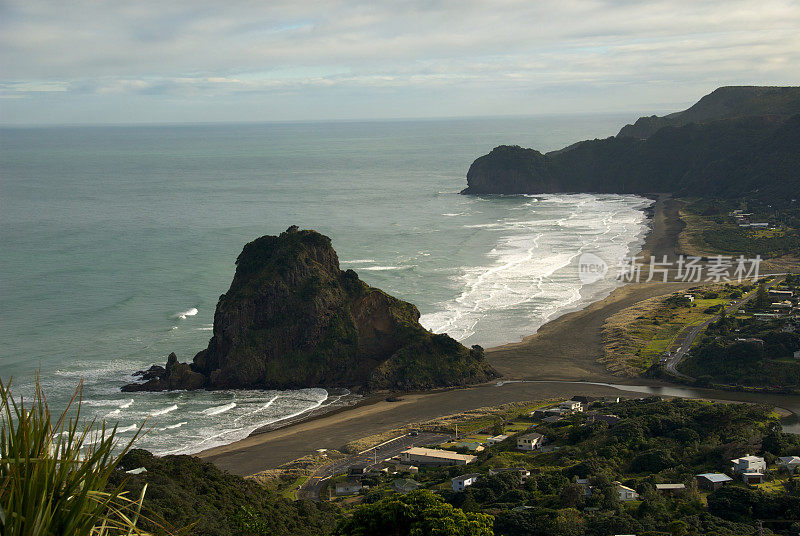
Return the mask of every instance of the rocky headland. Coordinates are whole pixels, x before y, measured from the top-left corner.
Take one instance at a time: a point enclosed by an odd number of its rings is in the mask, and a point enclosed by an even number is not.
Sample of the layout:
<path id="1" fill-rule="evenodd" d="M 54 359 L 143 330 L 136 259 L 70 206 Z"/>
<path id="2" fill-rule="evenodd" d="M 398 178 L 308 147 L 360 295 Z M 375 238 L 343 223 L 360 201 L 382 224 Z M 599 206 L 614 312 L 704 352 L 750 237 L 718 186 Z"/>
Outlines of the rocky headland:
<path id="1" fill-rule="evenodd" d="M 658 192 L 670 192 L 684 196 L 751 197 L 774 200 L 796 198 L 800 185 L 800 88 L 727 87 L 719 89 L 703 98 L 688 110 L 662 117 L 641 118 L 633 125 L 626 125 L 616 137 L 579 142 L 560 150 L 547 153 L 515 146 L 500 146 L 474 161 L 467 174 L 468 187 L 461 192 L 467 194 L 527 194 L 579 192 L 644 194 Z"/>
<path id="2" fill-rule="evenodd" d="M 174 353 L 170 355 L 166 367 L 154 366 L 138 373 L 142 381 L 124 386 L 123 391 L 155 391 L 179 389 L 282 389 L 308 387 L 342 387 L 364 391 L 387 390 L 407 391 L 480 383 L 497 376 L 479 347 L 466 348 L 447 335 L 430 333 L 418 323 L 420 313 L 415 306 L 367 285 L 351 270 L 342 271 L 329 238 L 312 230 L 301 230 L 293 226 L 279 236 L 263 236 L 246 245 L 237 260 L 235 275 L 229 291 L 220 297 L 214 316 L 213 335 L 206 349 L 199 352 L 190 363 L 179 363 Z"/>

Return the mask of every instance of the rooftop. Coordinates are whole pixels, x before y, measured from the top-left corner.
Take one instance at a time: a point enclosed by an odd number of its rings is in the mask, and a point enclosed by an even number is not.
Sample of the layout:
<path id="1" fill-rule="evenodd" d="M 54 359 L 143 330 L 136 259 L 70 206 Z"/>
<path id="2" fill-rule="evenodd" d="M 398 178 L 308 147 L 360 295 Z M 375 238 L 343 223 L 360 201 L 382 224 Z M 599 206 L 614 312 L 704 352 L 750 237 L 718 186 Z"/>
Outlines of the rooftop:
<path id="1" fill-rule="evenodd" d="M 473 455 L 459 454 L 454 452 L 438 449 L 434 449 L 419 447 L 412 447 L 405 451 L 406 454 L 453 460 L 462 460 L 468 463 L 474 461 L 477 457 Z"/>
<path id="2" fill-rule="evenodd" d="M 705 473 L 696 475 L 697 477 L 701 477 L 706 479 L 712 482 L 726 482 L 734 480 L 725 474 L 717 473 Z"/>

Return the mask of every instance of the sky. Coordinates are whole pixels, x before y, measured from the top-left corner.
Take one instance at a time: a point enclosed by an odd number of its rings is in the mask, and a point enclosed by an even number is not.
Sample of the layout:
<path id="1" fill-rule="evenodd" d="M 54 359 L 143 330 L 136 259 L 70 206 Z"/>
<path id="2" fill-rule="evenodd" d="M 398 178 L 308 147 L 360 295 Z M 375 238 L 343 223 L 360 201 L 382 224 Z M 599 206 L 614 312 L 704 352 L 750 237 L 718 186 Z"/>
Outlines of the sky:
<path id="1" fill-rule="evenodd" d="M 158 0 L 0 0 L 0 124 L 165 123 L 409 118 L 623 112 L 661 113 L 683 109 L 721 85 L 800 85 L 800 0 L 604 0 L 411 0 L 371 1 L 349 0 Z"/>

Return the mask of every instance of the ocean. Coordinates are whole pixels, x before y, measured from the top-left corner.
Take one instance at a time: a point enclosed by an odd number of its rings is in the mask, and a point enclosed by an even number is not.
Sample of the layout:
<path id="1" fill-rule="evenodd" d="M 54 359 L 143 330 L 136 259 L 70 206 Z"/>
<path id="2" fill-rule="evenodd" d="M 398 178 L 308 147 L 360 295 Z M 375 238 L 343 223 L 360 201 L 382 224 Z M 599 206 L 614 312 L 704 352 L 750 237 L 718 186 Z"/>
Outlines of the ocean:
<path id="1" fill-rule="evenodd" d="M 172 350 L 185 362 L 208 344 L 217 298 L 229 288 L 235 260 L 244 243 L 264 234 L 278 234 L 291 225 L 317 230 L 331 237 L 343 268 L 353 268 L 364 281 L 418 306 L 424 327 L 449 334 L 468 345 L 492 346 L 522 339 L 551 318 L 606 296 L 617 284 L 610 278 L 585 285 L 578 279 L 576 263 L 581 253 L 592 252 L 613 265 L 640 247 L 649 225 L 643 211 L 651 201 L 635 196 L 577 194 L 565 195 L 467 197 L 460 194 L 470 162 L 500 144 L 517 144 L 551 151 L 581 139 L 610 136 L 635 116 L 599 115 L 443 120 L 143 126 L 0 128 L 0 379 L 13 379 L 14 391 L 29 393 L 37 372 L 53 409 L 63 407 L 79 381 L 83 380 L 84 415 L 118 423 L 123 439 L 146 421 L 147 432 L 137 445 L 157 453 L 191 453 L 241 439 L 257 428 L 295 418 L 324 407 L 353 401 L 345 392 L 331 390 L 188 392 L 122 394 L 119 389 L 134 371 L 164 362 Z"/>

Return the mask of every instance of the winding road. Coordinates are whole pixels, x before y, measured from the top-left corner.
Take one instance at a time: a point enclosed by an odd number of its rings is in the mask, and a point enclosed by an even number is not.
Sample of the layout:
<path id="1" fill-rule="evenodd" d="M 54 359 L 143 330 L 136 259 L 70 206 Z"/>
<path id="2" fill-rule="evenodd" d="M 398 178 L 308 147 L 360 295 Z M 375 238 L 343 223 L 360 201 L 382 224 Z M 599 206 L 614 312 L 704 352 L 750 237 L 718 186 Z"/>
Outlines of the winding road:
<path id="1" fill-rule="evenodd" d="M 678 366 L 686 356 L 697 336 L 712 323 L 716 321 L 720 318 L 720 313 L 699 324 L 686 326 L 676 337 L 675 340 L 668 350 L 671 354 L 664 366 L 665 370 L 672 375 L 687 380 L 695 379 L 677 370 Z M 726 313 L 734 312 L 743 306 L 757 295 L 757 290 L 753 290 L 745 297 L 737 301 L 733 301 L 730 305 L 726 307 Z M 781 282 L 783 277 L 776 277 L 766 285 L 767 289 Z"/>

